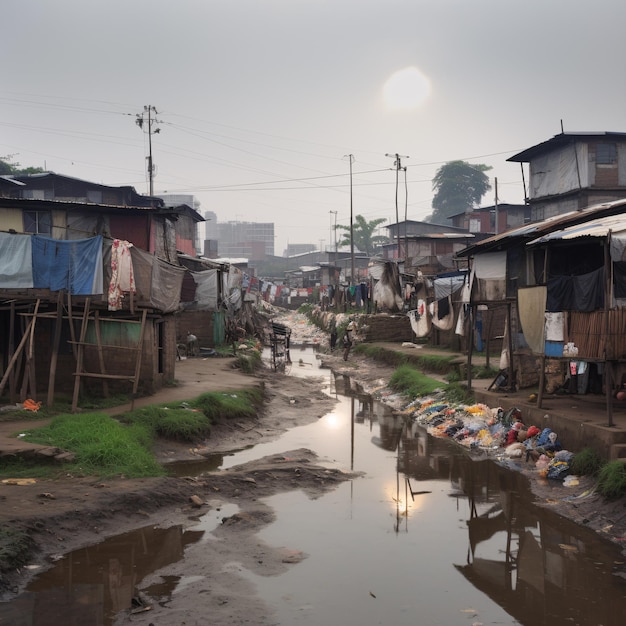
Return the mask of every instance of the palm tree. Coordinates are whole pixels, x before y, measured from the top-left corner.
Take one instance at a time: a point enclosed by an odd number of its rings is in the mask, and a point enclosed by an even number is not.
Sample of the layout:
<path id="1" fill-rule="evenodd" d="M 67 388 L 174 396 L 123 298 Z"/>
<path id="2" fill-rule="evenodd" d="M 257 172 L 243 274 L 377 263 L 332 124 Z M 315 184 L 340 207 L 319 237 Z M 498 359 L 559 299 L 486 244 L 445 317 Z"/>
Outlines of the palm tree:
<path id="1" fill-rule="evenodd" d="M 386 221 L 386 218 L 379 218 L 368 222 L 362 215 L 356 215 L 353 224 L 353 241 L 355 249 L 364 252 L 368 255 L 373 255 L 377 246 L 388 242 L 388 237 L 380 235 L 374 235 L 373 233 L 379 225 Z M 350 226 L 340 225 L 336 225 L 335 229 L 345 231 L 343 238 L 338 244 L 340 246 L 350 246 Z"/>

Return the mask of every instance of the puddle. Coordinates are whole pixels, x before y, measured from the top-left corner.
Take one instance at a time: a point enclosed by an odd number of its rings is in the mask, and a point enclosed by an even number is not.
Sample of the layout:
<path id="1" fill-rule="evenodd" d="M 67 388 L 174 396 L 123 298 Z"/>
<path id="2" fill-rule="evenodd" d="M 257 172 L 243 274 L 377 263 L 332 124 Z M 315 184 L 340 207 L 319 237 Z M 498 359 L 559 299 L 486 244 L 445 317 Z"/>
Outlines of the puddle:
<path id="1" fill-rule="evenodd" d="M 315 501 L 299 491 L 280 494 L 263 501 L 275 511 L 275 521 L 259 531 L 259 540 L 277 548 L 285 546 L 309 555 L 279 576 L 261 576 L 238 565 L 239 574 L 254 584 L 262 600 L 276 611 L 275 624 L 366 626 L 373 624 L 524 624 L 528 626 L 586 624 L 621 625 L 626 594 L 623 558 L 615 547 L 599 539 L 596 534 L 534 506 L 526 478 L 487 460 L 474 461 L 450 442 L 430 437 L 424 429 L 393 414 L 385 405 L 355 393 L 328 372 L 312 366 L 309 375 L 321 376 L 325 391 L 338 396 L 337 408 L 312 424 L 290 430 L 278 440 L 221 457 L 222 469 L 265 455 L 303 447 L 313 449 L 326 463 L 364 473 L 364 477 L 343 484 Z M 25 593 L 12 602 L 0 605 L 0 624 L 39 626 L 70 623 L 110 625 L 115 611 L 127 608 L 137 588 L 165 604 L 199 577 L 171 575 L 167 567 L 185 560 L 185 547 L 213 540 L 211 531 L 238 508 L 230 504 L 202 515 L 193 529 L 148 527 L 72 553 L 32 581 Z M 299 353 L 292 348 L 293 361 Z"/>

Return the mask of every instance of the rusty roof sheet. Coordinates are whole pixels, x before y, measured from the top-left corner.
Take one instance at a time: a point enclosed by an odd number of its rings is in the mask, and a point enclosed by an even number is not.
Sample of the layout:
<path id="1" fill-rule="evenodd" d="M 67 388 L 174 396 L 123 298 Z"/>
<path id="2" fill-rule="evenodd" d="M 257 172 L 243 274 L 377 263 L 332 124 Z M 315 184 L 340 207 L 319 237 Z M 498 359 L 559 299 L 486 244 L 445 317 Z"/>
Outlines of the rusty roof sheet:
<path id="1" fill-rule="evenodd" d="M 600 217 L 626 213 L 626 199 L 613 201 L 590 206 L 583 209 L 554 216 L 538 222 L 532 222 L 516 228 L 511 229 L 483 240 L 457 253 L 457 257 L 467 257 L 472 256 L 476 253 L 481 253 L 498 248 L 507 247 L 516 243 L 521 239 L 534 240 L 553 232 L 572 226 L 585 223 Z"/>
<path id="2" fill-rule="evenodd" d="M 583 237 L 606 237 L 611 233 L 621 233 L 626 231 L 626 214 L 607 216 L 594 220 L 580 224 L 576 224 L 550 233 L 527 243 L 530 246 L 556 240 L 568 240 Z"/>

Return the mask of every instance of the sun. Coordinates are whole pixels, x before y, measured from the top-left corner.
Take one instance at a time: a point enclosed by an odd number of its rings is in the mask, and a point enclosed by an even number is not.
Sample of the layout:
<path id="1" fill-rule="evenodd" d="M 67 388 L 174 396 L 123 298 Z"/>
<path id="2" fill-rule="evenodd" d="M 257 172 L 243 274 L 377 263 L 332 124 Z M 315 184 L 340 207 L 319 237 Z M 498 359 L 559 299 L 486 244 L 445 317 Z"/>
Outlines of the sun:
<path id="1" fill-rule="evenodd" d="M 431 84 L 430 79 L 415 66 L 411 66 L 397 71 L 392 74 L 386 82 L 383 88 L 383 96 L 386 108 L 390 110 L 411 110 L 421 106 L 431 93 Z"/>

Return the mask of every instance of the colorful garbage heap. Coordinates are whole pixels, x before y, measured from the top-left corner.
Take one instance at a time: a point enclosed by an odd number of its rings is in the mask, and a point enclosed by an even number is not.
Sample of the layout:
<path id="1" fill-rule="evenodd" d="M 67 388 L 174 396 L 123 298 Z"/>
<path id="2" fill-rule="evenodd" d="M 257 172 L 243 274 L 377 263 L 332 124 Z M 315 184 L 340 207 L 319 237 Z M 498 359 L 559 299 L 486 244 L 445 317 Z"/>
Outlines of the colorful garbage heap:
<path id="1" fill-rule="evenodd" d="M 465 405 L 452 405 L 433 397 L 416 399 L 404 409 L 403 413 L 408 415 L 419 424 L 425 427 L 432 436 L 449 439 L 475 452 L 490 453 L 502 459 L 520 459 L 534 464 L 540 475 L 552 479 L 563 480 L 568 474 L 574 454 L 563 449 L 556 433 L 549 428 L 541 428 L 523 423 L 521 411 L 515 407 L 506 412 L 501 408 L 491 408 L 483 404 Z"/>

